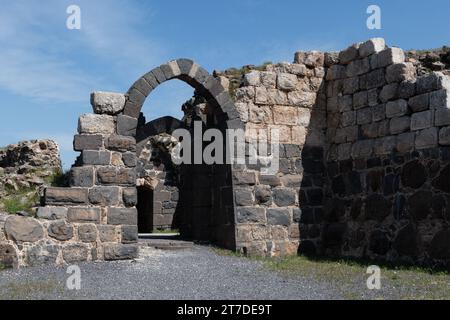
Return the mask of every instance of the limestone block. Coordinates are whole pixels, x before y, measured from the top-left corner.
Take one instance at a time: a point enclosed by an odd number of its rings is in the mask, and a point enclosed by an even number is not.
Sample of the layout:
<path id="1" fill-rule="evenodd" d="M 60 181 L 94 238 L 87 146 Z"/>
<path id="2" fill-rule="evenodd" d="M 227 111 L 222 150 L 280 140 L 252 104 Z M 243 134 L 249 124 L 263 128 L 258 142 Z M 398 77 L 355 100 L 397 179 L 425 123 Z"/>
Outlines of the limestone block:
<path id="1" fill-rule="evenodd" d="M 261 76 L 259 71 L 252 71 L 244 75 L 243 82 L 244 86 L 260 86 L 261 84 Z"/>
<path id="2" fill-rule="evenodd" d="M 115 133 L 116 129 L 115 120 L 113 116 L 106 115 L 90 114 L 85 114 L 80 116 L 78 126 L 78 132 L 81 134 L 111 134 Z"/>
<path id="3" fill-rule="evenodd" d="M 260 72 L 261 83 L 264 87 L 269 88 L 275 88 L 276 86 L 276 84 L 277 76 L 275 72 L 261 71 L 263 72 Z"/>
<path id="4" fill-rule="evenodd" d="M 310 92 L 304 92 L 294 91 L 288 93 L 288 100 L 290 105 L 293 105 L 301 107 L 310 107 L 310 108 L 314 105 L 317 96 L 316 93 Z"/>
<path id="5" fill-rule="evenodd" d="M 292 74 L 286 73 L 279 73 L 278 75 L 277 82 L 277 86 L 280 90 L 287 91 L 294 91 L 298 82 L 297 76 Z"/>
<path id="6" fill-rule="evenodd" d="M 101 92 L 99 91 L 91 93 L 91 104 L 95 113 L 98 114 L 107 114 L 114 115 L 121 112 L 124 108 L 125 104 L 125 95 L 120 93 L 106 92 Z"/>
<path id="7" fill-rule="evenodd" d="M 296 125 L 298 120 L 298 108 L 294 107 L 276 106 L 273 109 L 273 115 L 274 123 L 277 124 Z"/>

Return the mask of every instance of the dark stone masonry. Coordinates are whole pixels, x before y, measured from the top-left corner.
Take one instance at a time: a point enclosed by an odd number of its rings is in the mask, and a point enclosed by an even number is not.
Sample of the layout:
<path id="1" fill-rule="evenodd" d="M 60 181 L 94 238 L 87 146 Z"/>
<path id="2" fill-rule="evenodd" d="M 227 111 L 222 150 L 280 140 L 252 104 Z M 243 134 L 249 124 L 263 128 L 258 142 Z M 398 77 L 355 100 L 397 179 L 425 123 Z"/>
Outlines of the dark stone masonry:
<path id="1" fill-rule="evenodd" d="M 77 134 L 74 139 L 74 150 L 81 152 L 70 174 L 70 188 L 47 188 L 35 217 L 0 215 L 0 263 L 9 266 L 73 263 L 78 261 L 132 259 L 138 257 L 138 233 L 178 229 L 185 238 L 214 243 L 222 247 L 252 255 L 274 256 L 296 254 L 359 258 L 381 261 L 450 266 L 450 78 L 447 71 L 426 73 L 419 61 L 406 57 L 402 49 L 387 47 L 383 39 L 378 38 L 350 46 L 339 53 L 297 52 L 293 63 L 283 63 L 247 68 L 242 77 L 236 80 L 237 70 L 216 71 L 213 76 L 190 59 L 175 60 L 156 68 L 136 81 L 126 94 L 93 92 L 91 102 L 94 113 L 80 116 Z M 279 133 L 279 168 L 274 174 L 264 174 L 263 156 L 258 154 L 258 164 L 174 164 L 169 155 L 178 142 L 171 134 L 181 128 L 193 132 L 195 121 L 201 121 L 203 130 L 214 128 L 225 134 L 225 129 L 244 129 L 247 152 L 253 152 L 250 143 L 261 137 L 261 129 L 269 140 L 268 132 L 276 128 Z M 176 77 L 195 88 L 195 97 L 183 105 L 184 119 L 165 117 L 147 122 L 141 111 L 144 101 L 158 85 Z"/>

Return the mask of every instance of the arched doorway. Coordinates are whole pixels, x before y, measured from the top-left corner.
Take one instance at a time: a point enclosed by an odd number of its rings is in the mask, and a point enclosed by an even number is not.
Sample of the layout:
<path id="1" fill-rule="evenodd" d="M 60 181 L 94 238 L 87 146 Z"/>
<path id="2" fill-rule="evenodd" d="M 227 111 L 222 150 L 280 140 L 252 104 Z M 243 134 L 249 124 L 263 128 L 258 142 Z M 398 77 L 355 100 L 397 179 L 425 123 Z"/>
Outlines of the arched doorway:
<path id="1" fill-rule="evenodd" d="M 222 86 L 219 81 L 198 65 L 189 59 L 180 59 L 168 63 L 154 69 L 136 81 L 127 93 L 127 101 L 125 105 L 124 113 L 118 121 L 133 123 L 133 119 L 137 122 L 136 129 L 131 130 L 131 134 L 135 136 L 138 144 L 137 155 L 142 158 L 142 151 L 149 145 L 147 140 L 151 140 L 151 152 L 157 148 L 154 137 L 160 135 L 170 135 L 174 129 L 184 127 L 190 131 L 194 130 L 194 121 L 201 121 L 201 134 L 206 130 L 211 128 L 218 129 L 226 138 L 226 129 L 242 129 L 244 126 L 228 93 Z M 206 164 L 205 162 L 197 163 L 182 164 L 175 170 L 171 167 L 170 174 L 174 173 L 173 194 L 166 188 L 168 184 L 160 185 L 153 183 L 151 177 L 146 180 L 152 186 L 145 188 L 138 186 L 138 202 L 139 230 L 148 231 L 157 225 L 155 210 L 165 200 L 169 207 L 161 208 L 163 213 L 165 209 L 173 214 L 170 223 L 180 229 L 182 236 L 195 240 L 210 241 L 231 249 L 235 248 L 236 221 L 231 166 L 224 157 L 222 163 Z M 163 118 L 146 123 L 141 112 L 143 104 L 146 99 L 155 88 L 164 82 L 173 79 L 179 79 L 191 85 L 195 90 L 196 95 L 203 98 L 207 106 L 204 116 L 199 119 L 195 119 L 195 115 L 190 121 L 181 123 L 175 119 Z M 148 216 L 150 207 L 154 208 L 152 220 Z M 192 133 L 192 145 L 199 142 Z M 226 155 L 225 139 L 223 139 L 223 155 Z M 160 215 L 161 220 L 169 216 Z M 199 150 L 203 151 L 204 143 Z M 164 167 L 171 163 L 165 162 Z"/>

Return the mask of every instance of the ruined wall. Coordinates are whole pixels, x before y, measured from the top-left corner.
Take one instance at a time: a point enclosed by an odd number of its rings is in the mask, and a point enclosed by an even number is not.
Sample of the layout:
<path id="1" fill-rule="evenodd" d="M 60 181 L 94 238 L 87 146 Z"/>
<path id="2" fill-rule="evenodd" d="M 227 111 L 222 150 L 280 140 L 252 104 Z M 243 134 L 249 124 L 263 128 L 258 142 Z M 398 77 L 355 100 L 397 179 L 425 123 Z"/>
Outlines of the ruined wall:
<path id="1" fill-rule="evenodd" d="M 326 158 L 327 177 L 326 190 L 327 199 L 324 214 L 323 232 L 319 240 L 318 248 L 326 255 L 360 257 L 392 261 L 445 263 L 450 258 L 449 243 L 449 190 L 450 176 L 449 150 L 450 139 L 450 78 L 441 73 L 431 73 L 417 77 L 416 67 L 410 62 L 405 62 L 404 52 L 398 48 L 386 48 L 383 39 L 375 39 L 364 43 L 354 45 L 339 53 L 338 60 L 327 72 L 327 110 L 329 151 Z"/>

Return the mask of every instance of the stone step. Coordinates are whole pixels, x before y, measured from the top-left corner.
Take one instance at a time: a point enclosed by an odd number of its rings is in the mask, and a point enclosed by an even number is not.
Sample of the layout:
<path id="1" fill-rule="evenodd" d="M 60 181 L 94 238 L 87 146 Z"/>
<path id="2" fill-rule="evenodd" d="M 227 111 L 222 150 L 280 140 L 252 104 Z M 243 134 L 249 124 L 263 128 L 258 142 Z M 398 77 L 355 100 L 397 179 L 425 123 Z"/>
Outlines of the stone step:
<path id="1" fill-rule="evenodd" d="M 165 250 L 179 250 L 188 249 L 193 247 L 194 243 L 190 241 L 182 240 L 178 234 L 144 234 L 146 235 L 139 234 L 139 245 L 142 247 L 151 247 L 156 249 Z"/>

